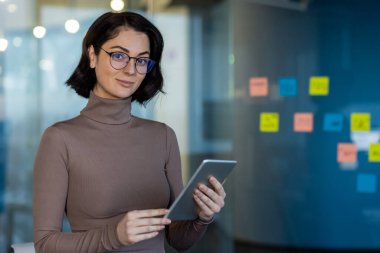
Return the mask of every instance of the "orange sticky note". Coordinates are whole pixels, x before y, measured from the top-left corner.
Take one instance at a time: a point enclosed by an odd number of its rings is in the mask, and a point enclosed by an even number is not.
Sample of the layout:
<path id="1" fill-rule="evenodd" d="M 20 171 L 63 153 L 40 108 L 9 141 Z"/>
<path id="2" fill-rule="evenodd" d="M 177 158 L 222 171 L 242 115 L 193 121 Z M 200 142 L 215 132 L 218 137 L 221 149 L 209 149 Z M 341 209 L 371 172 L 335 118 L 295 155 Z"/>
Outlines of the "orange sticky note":
<path id="1" fill-rule="evenodd" d="M 357 149 L 356 144 L 348 143 L 339 143 L 338 146 L 337 154 L 337 158 L 338 162 L 350 162 L 352 163 L 357 161 Z"/>
<path id="2" fill-rule="evenodd" d="M 313 130 L 313 114 L 311 113 L 295 113 L 294 116 L 294 131 L 297 132 L 312 132 Z"/>
<path id="3" fill-rule="evenodd" d="M 269 92 L 268 78 L 264 77 L 253 77 L 255 78 L 250 78 L 249 83 L 250 92 L 250 96 L 256 97 L 261 96 L 268 96 Z"/>

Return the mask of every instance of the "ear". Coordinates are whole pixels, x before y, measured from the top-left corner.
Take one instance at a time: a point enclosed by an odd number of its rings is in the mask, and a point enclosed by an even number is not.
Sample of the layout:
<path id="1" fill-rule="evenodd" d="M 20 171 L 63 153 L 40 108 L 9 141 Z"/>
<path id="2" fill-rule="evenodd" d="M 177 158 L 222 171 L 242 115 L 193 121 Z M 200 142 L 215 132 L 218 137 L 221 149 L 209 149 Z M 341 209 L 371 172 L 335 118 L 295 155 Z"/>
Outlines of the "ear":
<path id="1" fill-rule="evenodd" d="M 90 64 L 90 68 L 95 68 L 97 59 L 94 49 L 93 45 L 91 45 L 88 49 L 88 55 Z"/>

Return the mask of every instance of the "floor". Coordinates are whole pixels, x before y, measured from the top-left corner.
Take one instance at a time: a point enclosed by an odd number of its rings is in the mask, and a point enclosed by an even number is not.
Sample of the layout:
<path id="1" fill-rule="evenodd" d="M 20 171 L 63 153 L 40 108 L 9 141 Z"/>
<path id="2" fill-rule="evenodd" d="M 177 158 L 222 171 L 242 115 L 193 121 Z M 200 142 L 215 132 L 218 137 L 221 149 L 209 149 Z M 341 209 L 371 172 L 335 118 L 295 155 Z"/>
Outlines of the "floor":
<path id="1" fill-rule="evenodd" d="M 314 249 L 310 249 L 288 248 L 283 248 L 265 245 L 255 244 L 237 241 L 236 243 L 235 241 L 235 252 L 233 253 L 375 253 L 375 252 L 379 253 L 380 249 L 376 250 L 330 250 Z"/>

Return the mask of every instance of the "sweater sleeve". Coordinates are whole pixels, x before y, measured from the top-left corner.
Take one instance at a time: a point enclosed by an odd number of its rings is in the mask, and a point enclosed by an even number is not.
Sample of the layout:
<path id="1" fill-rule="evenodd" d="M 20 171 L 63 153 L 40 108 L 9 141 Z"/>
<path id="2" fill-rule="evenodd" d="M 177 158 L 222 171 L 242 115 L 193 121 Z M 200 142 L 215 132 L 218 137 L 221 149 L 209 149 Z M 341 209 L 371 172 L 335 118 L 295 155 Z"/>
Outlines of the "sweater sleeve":
<path id="1" fill-rule="evenodd" d="M 61 135 L 60 129 L 56 126 L 51 126 L 43 134 L 34 165 L 34 182 L 33 205 L 34 238 L 35 248 L 37 253 L 61 253 L 104 252 L 121 247 L 121 245 L 117 238 L 116 231 L 117 224 L 109 224 L 103 227 L 83 232 L 67 233 L 62 233 L 62 225 L 66 204 L 69 180 L 68 155 L 67 148 Z"/>
<path id="2" fill-rule="evenodd" d="M 204 234 L 207 228 L 207 224 L 199 220 L 192 221 L 173 221 L 166 229 L 166 237 L 169 244 L 170 245 L 177 250 L 180 251 L 186 250 L 196 243 Z M 176 137 L 174 132 L 171 128 L 167 127 L 167 148 L 166 146 L 167 154 L 166 171 L 171 190 L 170 195 L 170 205 L 180 193 L 183 187 L 180 156 L 179 149 Z"/>

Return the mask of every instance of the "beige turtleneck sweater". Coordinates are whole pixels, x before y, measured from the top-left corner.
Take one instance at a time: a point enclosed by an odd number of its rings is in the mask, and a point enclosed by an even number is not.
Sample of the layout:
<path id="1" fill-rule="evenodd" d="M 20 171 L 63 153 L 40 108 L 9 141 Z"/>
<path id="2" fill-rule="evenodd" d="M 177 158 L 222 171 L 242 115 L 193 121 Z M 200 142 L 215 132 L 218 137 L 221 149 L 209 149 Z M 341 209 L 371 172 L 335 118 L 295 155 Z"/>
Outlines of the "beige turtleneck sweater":
<path id="1" fill-rule="evenodd" d="M 34 176 L 33 210 L 35 247 L 37 253 L 127 252 L 152 253 L 164 252 L 164 240 L 165 234 L 169 244 L 178 250 L 184 250 L 193 245 L 205 232 L 207 225 L 198 220 L 192 221 L 174 221 L 154 238 L 140 242 L 130 246 L 123 246 L 118 240 L 116 234 L 116 225 L 128 211 L 158 208 L 167 208 L 179 194 L 183 186 L 182 181 L 179 150 L 175 134 L 172 129 L 164 124 L 131 116 L 131 99 L 115 100 L 100 98 L 91 93 L 87 105 L 76 118 L 54 124 L 44 132 L 35 161 Z M 62 222 L 65 211 L 73 232 L 62 233 Z"/>

